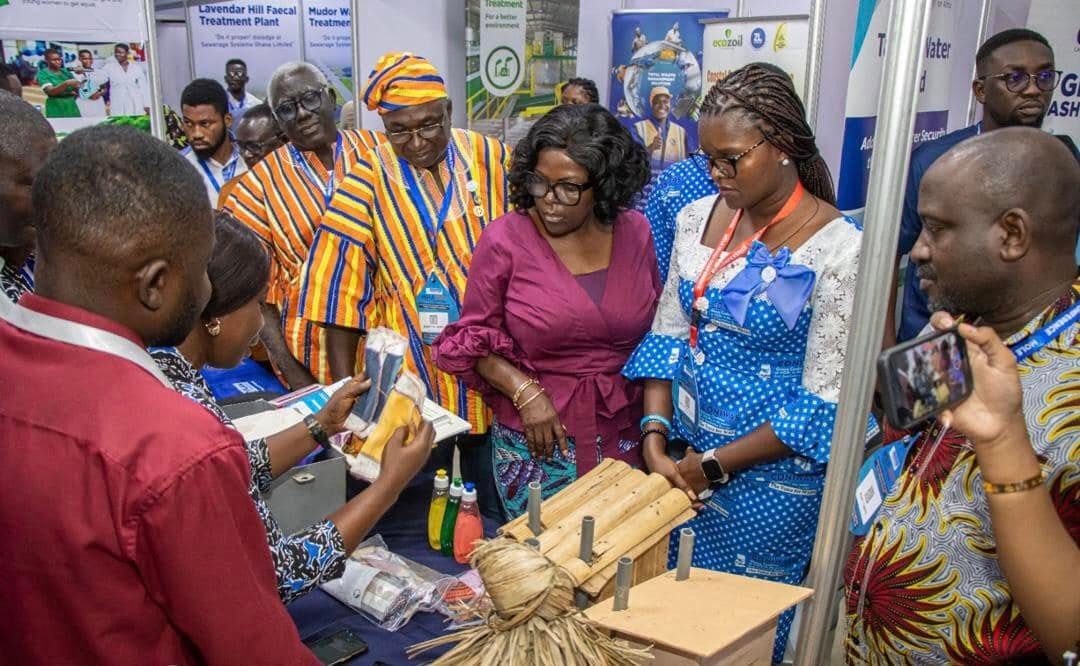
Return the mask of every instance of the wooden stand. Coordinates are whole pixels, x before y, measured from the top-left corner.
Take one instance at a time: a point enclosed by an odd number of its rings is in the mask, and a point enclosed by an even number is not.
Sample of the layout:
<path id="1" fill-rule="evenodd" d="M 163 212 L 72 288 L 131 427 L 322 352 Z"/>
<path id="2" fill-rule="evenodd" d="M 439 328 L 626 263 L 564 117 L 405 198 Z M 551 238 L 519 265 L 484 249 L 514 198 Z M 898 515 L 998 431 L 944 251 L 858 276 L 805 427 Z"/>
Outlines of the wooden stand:
<path id="1" fill-rule="evenodd" d="M 640 646 L 652 645 L 655 666 L 678 666 L 728 664 L 770 664 L 779 614 L 813 594 L 810 589 L 695 568 L 686 581 L 675 581 L 676 571 L 671 571 L 631 588 L 628 610 L 614 611 L 610 603 L 599 604 L 586 611 L 587 616 L 610 634 Z"/>

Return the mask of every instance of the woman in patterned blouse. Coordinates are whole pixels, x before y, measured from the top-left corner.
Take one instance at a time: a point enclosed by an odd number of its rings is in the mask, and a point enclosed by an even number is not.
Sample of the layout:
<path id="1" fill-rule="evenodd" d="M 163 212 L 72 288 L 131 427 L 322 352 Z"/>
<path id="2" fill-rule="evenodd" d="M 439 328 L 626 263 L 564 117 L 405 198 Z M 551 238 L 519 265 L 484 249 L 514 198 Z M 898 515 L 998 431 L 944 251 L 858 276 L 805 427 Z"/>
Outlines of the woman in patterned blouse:
<path id="1" fill-rule="evenodd" d="M 289 470 L 316 446 L 312 431 L 303 422 L 273 436 L 246 442 L 251 469 L 250 495 L 265 526 L 277 577 L 279 594 L 286 604 L 318 585 L 343 574 L 346 557 L 396 499 L 401 490 L 426 462 L 435 435 L 427 422 L 409 446 L 403 446 L 403 436 L 399 433 L 386 448 L 382 475 L 372 486 L 322 521 L 289 536 L 283 534 L 262 498 L 276 477 Z M 176 390 L 206 407 L 228 426 L 232 423 L 213 397 L 199 369 L 206 364 L 224 368 L 233 367 L 243 359 L 247 349 L 256 342 L 263 323 L 260 305 L 266 294 L 270 271 L 269 260 L 252 232 L 226 214 L 218 213 L 214 250 L 207 271 L 212 287 L 211 299 L 203 311 L 201 322 L 177 348 L 152 350 L 152 355 Z M 329 436 L 340 432 L 357 396 L 366 390 L 370 382 L 354 379 L 336 392 L 314 419 Z"/>

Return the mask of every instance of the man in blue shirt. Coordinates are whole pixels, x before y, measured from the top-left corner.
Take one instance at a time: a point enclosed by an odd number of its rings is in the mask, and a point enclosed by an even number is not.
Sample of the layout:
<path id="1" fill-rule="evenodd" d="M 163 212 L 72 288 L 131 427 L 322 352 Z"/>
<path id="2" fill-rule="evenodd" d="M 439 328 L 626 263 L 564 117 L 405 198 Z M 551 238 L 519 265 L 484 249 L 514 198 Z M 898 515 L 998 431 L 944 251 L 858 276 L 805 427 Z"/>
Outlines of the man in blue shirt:
<path id="1" fill-rule="evenodd" d="M 650 224 L 662 284 L 666 283 L 675 238 L 677 214 L 687 205 L 697 200 L 718 193 L 718 188 L 711 176 L 708 159 L 697 151 L 689 157 L 666 168 L 657 176 L 654 185 L 649 193 L 644 212 Z"/>
<path id="2" fill-rule="evenodd" d="M 922 221 L 917 212 L 918 193 L 922 177 L 934 162 L 959 142 L 982 133 L 1013 126 L 1041 127 L 1061 73 L 1054 70 L 1054 54 L 1047 40 L 1039 33 L 1026 29 L 1010 29 L 992 36 L 979 49 L 976 55 L 976 77 L 972 84 L 974 95 L 984 108 L 981 122 L 920 145 L 912 154 L 907 183 L 898 250 L 898 259 L 911 251 L 922 230 Z M 896 341 L 901 342 L 916 337 L 927 326 L 929 315 L 925 294 L 920 290 L 914 264 L 908 263 L 905 274 L 902 314 L 898 330 L 893 321 L 895 308 L 889 307 L 886 336 L 896 330 Z M 886 346 L 891 346 L 891 341 L 886 339 Z"/>

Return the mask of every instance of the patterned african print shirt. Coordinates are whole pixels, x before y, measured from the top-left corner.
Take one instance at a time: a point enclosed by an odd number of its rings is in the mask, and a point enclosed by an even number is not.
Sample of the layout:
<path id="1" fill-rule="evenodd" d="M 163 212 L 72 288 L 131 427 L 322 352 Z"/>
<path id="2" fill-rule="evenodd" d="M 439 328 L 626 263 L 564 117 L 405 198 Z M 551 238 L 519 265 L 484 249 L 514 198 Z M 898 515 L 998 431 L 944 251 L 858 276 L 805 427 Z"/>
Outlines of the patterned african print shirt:
<path id="1" fill-rule="evenodd" d="M 489 418 L 479 393 L 469 391 L 457 377 L 438 370 L 432 361 L 430 347 L 423 343 L 416 299 L 432 274 L 437 275 L 460 308 L 475 245 L 485 225 L 508 211 L 506 176 L 510 151 L 501 142 L 470 131 L 456 129 L 452 131 L 453 174 L 448 168 L 449 157 L 438 166 L 440 182 L 448 184 L 453 177 L 453 196 L 448 205 L 444 224 L 438 225 L 440 207 L 444 199 L 430 170 L 413 168 L 397 157 L 390 144 L 382 144 L 362 159 L 341 184 L 317 232 L 304 277 L 300 311 L 308 320 L 354 329 L 386 327 L 403 334 L 410 344 L 405 366 L 422 379 L 432 400 L 470 422 L 476 432 L 486 432 Z"/>
<path id="2" fill-rule="evenodd" d="M 325 333 L 322 328 L 302 319 L 298 311 L 301 271 L 329 198 L 324 191 L 329 174 L 314 153 L 297 151 L 287 143 L 269 155 L 248 172 L 234 188 L 222 208 L 254 231 L 264 243 L 271 257 L 271 279 L 267 302 L 277 306 L 282 316 L 281 325 L 287 345 L 295 358 L 312 372 L 320 383 L 331 384 L 331 377 L 325 353 Z M 383 134 L 369 130 L 342 130 L 339 134 L 342 140 L 342 149 L 335 164 L 333 183 L 340 183 L 368 149 L 385 140 Z M 310 174 L 315 174 L 320 182 L 315 182 Z"/>
<path id="3" fill-rule="evenodd" d="M 24 294 L 33 292 L 33 255 L 18 267 L 7 264 L 4 259 L 0 257 L 0 291 L 10 300 L 16 304 Z"/>
<path id="4" fill-rule="evenodd" d="M 264 438 L 245 442 L 251 469 L 251 483 L 249 492 L 265 528 L 277 579 L 278 592 L 283 602 L 287 603 L 304 595 L 318 584 L 340 577 L 344 573 L 347 556 L 341 534 L 331 521 L 325 519 L 290 536 L 284 535 L 263 499 L 262 494 L 268 492 L 273 482 L 269 451 Z M 173 386 L 175 390 L 206 408 L 227 426 L 232 427 L 232 422 L 216 402 L 203 376 L 175 348 L 151 349 L 151 355 Z"/>
<path id="5" fill-rule="evenodd" d="M 846 568 L 847 660 L 858 663 L 1004 663 L 1042 657 L 1042 647 L 1023 619 L 998 564 L 988 505 L 974 451 L 961 434 L 949 430 L 935 451 L 932 445 L 938 430 L 936 422 L 921 434 L 909 455 L 907 466 L 883 504 L 867 536 L 855 540 Z M 1043 469 L 1054 506 L 1068 531 L 1080 544 L 1080 421 L 1076 407 L 1080 394 L 1080 323 L 1074 323 L 1053 341 L 1020 364 L 1024 414 L 1030 439 Z M 1080 279 L 1066 295 L 1006 341 L 1010 345 L 1019 344 L 1080 298 Z M 916 471 L 925 464 L 921 477 Z"/>

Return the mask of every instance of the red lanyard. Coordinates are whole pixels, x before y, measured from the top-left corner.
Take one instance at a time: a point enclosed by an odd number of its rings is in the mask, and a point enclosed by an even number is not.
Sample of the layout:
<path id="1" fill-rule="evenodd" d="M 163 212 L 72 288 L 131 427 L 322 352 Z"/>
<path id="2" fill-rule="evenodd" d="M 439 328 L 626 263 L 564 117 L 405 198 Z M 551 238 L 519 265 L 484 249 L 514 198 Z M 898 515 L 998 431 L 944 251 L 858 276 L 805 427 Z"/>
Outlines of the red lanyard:
<path id="1" fill-rule="evenodd" d="M 800 202 L 806 190 L 798 180 L 794 189 L 776 216 L 767 224 L 741 243 L 731 253 L 727 250 L 743 213 L 742 209 L 737 210 L 725 232 L 710 256 L 694 285 L 692 311 L 689 342 L 691 348 L 696 348 L 698 337 L 698 324 L 702 311 L 709 309 L 704 299 L 705 292 L 713 278 L 736 260 L 746 255 L 751 245 L 760 239 L 770 228 L 790 215 Z"/>

